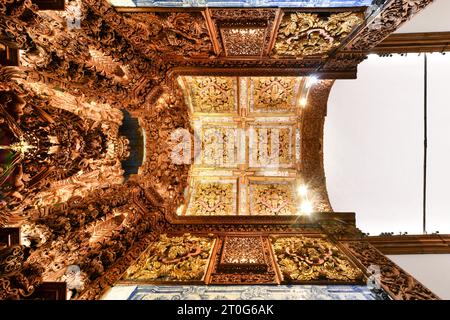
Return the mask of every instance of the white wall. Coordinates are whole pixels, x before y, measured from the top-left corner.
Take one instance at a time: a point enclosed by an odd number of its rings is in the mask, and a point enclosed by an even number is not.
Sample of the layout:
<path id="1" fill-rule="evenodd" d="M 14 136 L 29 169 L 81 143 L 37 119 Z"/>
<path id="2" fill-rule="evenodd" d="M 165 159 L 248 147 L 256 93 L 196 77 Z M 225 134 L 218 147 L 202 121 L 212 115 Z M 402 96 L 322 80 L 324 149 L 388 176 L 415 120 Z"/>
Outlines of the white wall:
<path id="1" fill-rule="evenodd" d="M 324 136 L 324 162 L 327 185 L 331 203 L 335 211 L 356 211 L 357 226 L 364 231 L 373 234 L 389 231 L 397 232 L 404 231 L 417 233 L 421 232 L 422 157 L 423 133 L 422 121 L 423 105 L 423 59 L 417 56 L 386 58 L 372 56 L 358 67 L 358 80 L 337 80 L 330 94 Z"/>
<path id="2" fill-rule="evenodd" d="M 329 97 L 328 114 L 325 124 L 324 149 L 324 162 L 330 201 L 335 211 L 355 211 L 358 226 L 364 231 L 373 234 L 384 232 L 397 232 L 422 233 L 423 128 L 423 107 L 424 101 L 423 76 L 424 58 L 416 54 L 403 57 L 381 58 L 377 56 L 371 56 L 359 66 L 357 80 L 337 80 Z M 428 88 L 428 124 L 427 231 L 432 232 L 450 233 L 450 212 L 448 201 L 450 194 L 448 183 L 450 178 L 450 85 L 447 77 L 450 73 L 450 55 L 433 54 L 428 56 L 429 65 Z"/>
<path id="3" fill-rule="evenodd" d="M 413 276 L 442 299 L 450 300 L 450 273 L 448 272 L 450 269 L 450 255 L 446 254 L 426 254 L 422 255 L 399 255 L 387 256 L 407 272 Z"/>
<path id="4" fill-rule="evenodd" d="M 449 79 L 450 71 L 450 53 L 444 56 L 436 54 L 429 56 L 429 65 L 428 134 L 428 190 L 427 195 L 428 199 L 427 204 L 427 230 L 433 232 L 438 230 L 442 233 L 450 233 L 450 208 L 449 204 L 450 194 L 449 181 L 450 183 L 450 83 Z"/>

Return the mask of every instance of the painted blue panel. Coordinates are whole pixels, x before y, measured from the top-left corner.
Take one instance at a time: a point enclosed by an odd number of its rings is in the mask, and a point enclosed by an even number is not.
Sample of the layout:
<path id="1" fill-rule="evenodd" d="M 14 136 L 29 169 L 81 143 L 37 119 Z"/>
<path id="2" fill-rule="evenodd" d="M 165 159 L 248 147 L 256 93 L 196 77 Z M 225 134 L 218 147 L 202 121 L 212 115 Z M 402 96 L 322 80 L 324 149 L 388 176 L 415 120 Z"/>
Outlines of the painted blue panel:
<path id="1" fill-rule="evenodd" d="M 340 285 L 321 286 L 315 285 L 289 285 L 269 286 L 265 285 L 251 286 L 237 285 L 239 286 L 210 286 L 164 285 L 140 285 L 135 288 L 128 298 L 128 300 L 228 300 L 374 300 L 379 299 L 366 286 Z M 118 287 L 114 287 L 113 290 Z"/>
<path id="2" fill-rule="evenodd" d="M 132 0 L 135 6 L 142 7 L 340 7 L 363 6 L 370 6 L 374 0 L 294 0 L 296 1 L 288 0 L 236 0 L 232 1 L 228 0 Z"/>

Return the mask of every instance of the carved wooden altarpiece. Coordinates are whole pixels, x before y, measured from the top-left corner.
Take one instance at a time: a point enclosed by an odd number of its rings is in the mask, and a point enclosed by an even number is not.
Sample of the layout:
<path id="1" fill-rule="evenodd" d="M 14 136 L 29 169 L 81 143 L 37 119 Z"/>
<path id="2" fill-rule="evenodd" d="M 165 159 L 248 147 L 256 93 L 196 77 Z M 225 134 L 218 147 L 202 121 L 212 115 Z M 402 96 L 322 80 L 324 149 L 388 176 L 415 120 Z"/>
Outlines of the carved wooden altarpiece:
<path id="1" fill-rule="evenodd" d="M 327 195 L 323 161 L 323 129 L 328 97 L 334 79 L 355 78 L 358 65 L 376 45 L 432 1 L 428 0 L 388 0 L 369 7 L 339 8 L 114 8 L 105 0 L 67 0 L 62 11 L 60 1 L 0 1 L 0 84 L 3 139 L 0 144 L 14 162 L 1 164 L 0 227 L 21 227 L 22 244 L 0 250 L 0 267 L 0 298 L 21 299 L 31 296 L 42 283 L 64 281 L 73 299 L 99 299 L 108 288 L 125 279 L 132 282 L 143 278 L 150 283 L 262 284 L 297 283 L 363 283 L 370 277 L 374 264 L 380 267 L 382 289 L 393 299 L 434 299 L 438 297 L 376 250 L 356 227 L 354 213 L 334 213 Z M 121 108 L 137 119 L 146 141 L 140 171 L 125 181 L 119 160 L 129 157 L 126 141 L 118 134 L 123 118 Z M 179 141 L 171 135 L 178 128 L 193 134 L 200 120 L 200 147 L 194 165 L 172 163 L 170 156 Z M 275 175 L 261 161 L 261 154 L 272 153 L 270 140 L 255 140 L 250 131 L 272 133 L 276 128 L 282 147 L 276 158 L 281 167 Z M 307 184 L 312 215 L 298 214 L 297 182 Z M 213 130 L 222 134 L 222 142 L 214 141 Z M 217 148 L 227 150 L 217 158 Z"/>

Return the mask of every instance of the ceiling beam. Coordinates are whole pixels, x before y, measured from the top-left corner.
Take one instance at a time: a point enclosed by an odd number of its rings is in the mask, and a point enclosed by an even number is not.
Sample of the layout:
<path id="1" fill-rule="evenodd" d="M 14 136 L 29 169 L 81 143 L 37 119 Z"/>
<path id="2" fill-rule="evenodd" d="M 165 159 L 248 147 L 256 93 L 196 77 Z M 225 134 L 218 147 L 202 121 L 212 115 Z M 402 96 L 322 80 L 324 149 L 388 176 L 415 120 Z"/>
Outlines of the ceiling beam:
<path id="1" fill-rule="evenodd" d="M 435 52 L 445 52 L 450 51 L 450 32 L 429 32 L 427 33 L 416 33 L 392 34 L 371 50 L 371 53 L 380 54 L 406 53 Z"/>
<path id="2" fill-rule="evenodd" d="M 418 254 L 450 254 L 450 234 L 444 235 L 433 234 L 429 235 L 404 235 L 382 236 L 372 236 L 368 237 L 369 242 L 384 254 L 389 255 Z"/>

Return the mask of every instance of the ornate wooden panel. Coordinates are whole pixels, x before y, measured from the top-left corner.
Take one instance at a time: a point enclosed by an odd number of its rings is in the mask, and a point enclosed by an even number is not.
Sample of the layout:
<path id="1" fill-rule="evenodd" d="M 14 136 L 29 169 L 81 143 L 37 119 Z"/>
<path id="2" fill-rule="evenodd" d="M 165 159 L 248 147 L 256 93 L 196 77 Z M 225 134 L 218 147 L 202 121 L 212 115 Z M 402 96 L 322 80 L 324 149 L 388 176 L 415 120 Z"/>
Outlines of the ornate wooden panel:
<path id="1" fill-rule="evenodd" d="M 285 12 L 279 27 L 273 52 L 274 56 L 300 58 L 305 56 L 316 55 L 323 56 L 329 53 L 332 49 L 337 48 L 346 37 L 358 26 L 364 21 L 364 13 L 345 12 L 326 15 L 320 15 L 315 13 L 295 12 Z"/>
<path id="2" fill-rule="evenodd" d="M 123 281 L 146 282 L 203 282 L 208 266 L 211 253 L 216 239 L 212 236 L 203 237 L 186 234 L 179 236 L 169 236 L 162 234 L 157 242 L 152 243 L 136 262 L 128 268 L 123 277 Z"/>
<path id="3" fill-rule="evenodd" d="M 273 236 L 272 244 L 277 263 L 281 272 L 283 281 L 301 283 L 327 281 L 325 282 L 348 283 L 357 283 L 363 281 L 363 274 L 338 247 L 325 238 L 315 238 L 300 236 Z"/>
<path id="4" fill-rule="evenodd" d="M 380 281 L 381 286 L 394 300 L 434 300 L 440 298 L 390 260 L 368 242 L 360 241 L 346 241 L 342 243 L 357 259 L 362 266 L 367 270 L 375 268 L 379 269 L 381 274 Z"/>
<path id="5" fill-rule="evenodd" d="M 225 236 L 221 253 L 220 261 L 217 267 L 217 271 L 227 273 L 231 273 L 235 272 L 239 273 L 244 272 L 258 273 L 267 271 L 268 267 L 268 263 L 266 255 L 264 251 L 264 244 L 262 236 Z"/>
<path id="6" fill-rule="evenodd" d="M 211 28 L 211 33 L 216 39 L 216 45 L 218 53 L 222 53 L 224 56 L 237 58 L 244 57 L 258 57 L 267 56 L 270 49 L 271 41 L 276 25 L 275 20 L 280 13 L 279 9 L 240 9 L 210 8 L 206 10 L 206 15 L 210 22 Z"/>
<path id="7" fill-rule="evenodd" d="M 209 275 L 206 279 L 206 283 L 211 284 L 277 284 L 279 281 L 275 266 L 270 251 L 270 245 L 267 238 L 256 234 L 238 235 L 227 234 L 227 237 L 220 237 L 217 241 L 216 247 L 218 250 L 213 260 Z M 242 259 L 248 261 L 253 258 L 258 263 L 248 263 L 244 264 L 238 263 L 229 263 L 225 265 L 225 271 L 223 262 L 229 260 L 233 261 Z M 232 242 L 226 243 L 227 239 Z M 240 251 L 245 248 L 249 250 Z"/>

